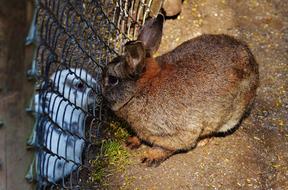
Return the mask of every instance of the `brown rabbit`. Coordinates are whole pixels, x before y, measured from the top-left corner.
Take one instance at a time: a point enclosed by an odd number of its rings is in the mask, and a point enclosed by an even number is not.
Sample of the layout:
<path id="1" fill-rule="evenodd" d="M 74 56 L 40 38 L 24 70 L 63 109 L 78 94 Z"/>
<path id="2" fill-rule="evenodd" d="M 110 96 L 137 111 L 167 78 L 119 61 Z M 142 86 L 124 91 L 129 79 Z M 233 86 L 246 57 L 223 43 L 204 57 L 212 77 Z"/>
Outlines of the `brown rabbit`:
<path id="1" fill-rule="evenodd" d="M 228 131 L 237 125 L 245 112 L 251 104 L 255 96 L 259 78 L 258 66 L 247 45 L 227 35 L 203 35 L 185 42 L 172 51 L 155 58 L 147 56 L 146 50 L 154 48 L 144 46 L 143 39 L 148 39 L 141 37 L 136 41 L 130 42 L 125 45 L 126 50 L 123 56 L 117 58 L 107 66 L 103 79 L 103 95 L 109 104 L 110 108 L 120 117 L 126 120 L 141 140 L 151 145 L 142 160 L 149 165 L 155 165 L 181 150 L 188 150 L 194 147 L 200 139 L 210 134 Z M 151 30 L 158 31 L 160 35 L 152 37 L 161 39 L 162 27 L 157 26 L 164 23 L 154 18 L 154 25 L 143 30 L 141 36 L 151 33 Z"/>

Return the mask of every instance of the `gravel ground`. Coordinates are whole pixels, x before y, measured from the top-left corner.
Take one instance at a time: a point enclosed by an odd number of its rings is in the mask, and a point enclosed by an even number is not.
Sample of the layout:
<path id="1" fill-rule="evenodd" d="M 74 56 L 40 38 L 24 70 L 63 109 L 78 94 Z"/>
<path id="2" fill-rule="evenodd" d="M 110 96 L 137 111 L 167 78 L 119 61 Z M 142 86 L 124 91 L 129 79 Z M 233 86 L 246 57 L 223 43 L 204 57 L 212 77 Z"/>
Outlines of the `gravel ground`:
<path id="1" fill-rule="evenodd" d="M 223 33 L 231 35 L 248 43 L 259 65 L 260 73 L 260 86 L 254 106 L 250 114 L 242 123 L 239 129 L 232 134 L 225 137 L 214 137 L 206 146 L 198 147 L 187 153 L 175 155 L 156 168 L 149 168 L 141 164 L 137 153 L 132 153 L 131 162 L 124 173 L 111 176 L 109 189 L 171 189 L 249 189 L 280 189 L 288 189 L 288 60 L 288 0 L 185 0 L 183 6 L 183 10 L 176 20 L 169 20 L 165 23 L 163 40 L 160 48 L 159 55 L 173 49 L 183 42 L 194 37 L 204 33 L 218 34 Z"/>

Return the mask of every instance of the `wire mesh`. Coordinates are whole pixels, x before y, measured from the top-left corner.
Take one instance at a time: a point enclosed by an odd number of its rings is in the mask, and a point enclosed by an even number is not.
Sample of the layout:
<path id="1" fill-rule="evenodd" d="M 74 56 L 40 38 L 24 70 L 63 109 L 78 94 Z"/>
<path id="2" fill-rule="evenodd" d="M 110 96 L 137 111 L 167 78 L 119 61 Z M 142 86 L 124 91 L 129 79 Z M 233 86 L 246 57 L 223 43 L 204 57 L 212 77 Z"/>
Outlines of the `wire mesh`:
<path id="1" fill-rule="evenodd" d="M 93 148 L 99 138 L 99 131 L 104 124 L 105 116 L 103 110 L 100 83 L 102 69 L 116 56 L 122 53 L 122 47 L 128 41 L 136 38 L 139 30 L 147 17 L 153 13 L 152 7 L 156 7 L 155 12 L 159 11 L 160 1 L 152 0 L 36 0 L 36 6 L 34 23 L 37 27 L 33 26 L 28 39 L 31 43 L 35 39 L 36 49 L 32 69 L 29 73 L 37 79 L 32 111 L 34 110 L 36 117 L 35 129 L 28 143 L 37 149 L 34 164 L 33 162 L 38 189 L 87 189 L 83 176 L 89 176 L 90 169 L 89 159 L 97 150 Z M 82 159 L 84 154 L 87 159 Z"/>

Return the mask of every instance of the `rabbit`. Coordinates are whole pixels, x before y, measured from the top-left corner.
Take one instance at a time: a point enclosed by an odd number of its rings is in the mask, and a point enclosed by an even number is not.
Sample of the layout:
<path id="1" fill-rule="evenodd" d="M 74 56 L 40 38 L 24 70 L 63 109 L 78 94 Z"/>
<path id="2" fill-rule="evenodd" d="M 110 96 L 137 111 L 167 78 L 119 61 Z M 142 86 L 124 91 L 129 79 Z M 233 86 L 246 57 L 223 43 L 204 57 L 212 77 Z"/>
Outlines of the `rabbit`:
<path id="1" fill-rule="evenodd" d="M 52 86 L 52 90 L 47 90 L 35 95 L 34 100 L 35 112 L 40 115 L 37 126 L 37 139 L 39 146 L 44 146 L 47 150 L 46 152 L 40 151 L 36 154 L 36 158 L 38 173 L 41 178 L 44 178 L 50 182 L 55 183 L 69 174 L 78 167 L 78 165 L 82 163 L 82 153 L 85 146 L 85 141 L 84 141 L 86 114 L 90 105 L 94 105 L 96 100 L 96 93 L 91 89 L 97 87 L 97 81 L 83 69 L 75 68 L 69 69 L 59 70 L 52 74 L 50 78 Z M 74 71 L 75 75 L 71 72 Z"/>
<path id="2" fill-rule="evenodd" d="M 59 94 L 54 92 L 49 91 L 34 95 L 34 105 L 36 113 L 47 113 L 52 120 L 59 126 L 63 129 L 69 131 L 75 135 L 82 137 L 84 136 L 85 118 L 85 111 L 88 112 L 88 106 L 95 104 L 96 98 L 96 94 L 92 88 L 96 88 L 97 85 L 96 80 L 83 69 L 70 69 L 75 72 L 75 74 L 81 78 L 78 78 L 67 69 L 58 71 L 52 74 L 50 78 L 53 88 L 59 92 Z M 88 87 L 84 81 L 91 87 Z M 75 107 L 78 106 L 79 108 Z"/>
<path id="3" fill-rule="evenodd" d="M 164 0 L 162 7 L 163 10 L 165 14 L 165 16 L 169 17 L 173 17 L 179 15 L 182 9 L 182 0 Z"/>
<path id="4" fill-rule="evenodd" d="M 50 182 L 55 183 L 61 179 L 62 179 L 68 175 L 77 168 L 82 162 L 82 154 L 85 144 L 84 140 L 66 133 L 55 127 L 52 122 L 45 120 L 41 123 L 43 138 L 42 142 L 44 147 L 50 150 L 45 152 L 41 151 L 36 154 L 36 160 L 38 168 L 38 174 L 43 178 Z"/>
<path id="5" fill-rule="evenodd" d="M 85 116 L 86 116 L 85 112 L 81 109 L 77 109 L 74 105 L 63 99 L 63 97 L 56 93 L 48 92 L 46 92 L 42 94 L 37 94 L 33 97 L 35 97 L 35 106 L 38 110 L 37 113 L 44 113 L 48 114 L 51 119 L 54 122 L 64 130 L 69 132 L 79 137 L 84 137 L 85 123 Z M 44 111 L 42 111 L 42 106 L 44 106 Z"/>
<path id="6" fill-rule="evenodd" d="M 62 158 L 60 158 L 55 155 L 45 152 L 37 152 L 36 157 L 36 162 L 38 177 L 41 176 L 41 179 L 38 178 L 38 180 L 42 180 L 42 185 L 47 185 L 47 182 L 54 183 L 55 183 L 62 179 L 62 180 L 72 172 L 78 168 L 78 165 L 72 162 L 68 162 Z"/>
<path id="7" fill-rule="evenodd" d="M 69 69 L 59 70 L 51 75 L 50 80 L 52 80 L 54 89 L 56 90 L 72 103 L 86 111 L 88 111 L 88 105 L 90 105 L 94 103 L 96 95 L 94 91 L 97 87 L 97 83 L 95 79 L 89 74 L 88 74 L 86 70 L 79 68 L 71 68 Z M 71 72 L 72 70 L 74 74 Z"/>
<path id="8" fill-rule="evenodd" d="M 227 35 L 216 35 L 204 34 L 183 43 L 171 51 L 155 58 L 146 56 L 145 50 L 154 48 L 144 46 L 143 38 L 139 38 L 126 44 L 124 54 L 108 64 L 103 73 L 102 84 L 102 94 L 111 110 L 119 117 L 127 121 L 140 140 L 151 146 L 145 152 L 141 161 L 149 166 L 156 166 L 174 154 L 180 151 L 188 151 L 195 147 L 200 139 L 212 134 L 229 131 L 234 128 L 251 105 L 255 96 L 259 81 L 258 65 L 246 44 Z M 154 29 L 164 24 L 155 21 L 147 31 L 143 30 L 139 36 L 144 36 Z M 162 37 L 162 31 L 159 31 L 158 39 Z"/>
<path id="9" fill-rule="evenodd" d="M 82 151 L 84 148 L 85 141 L 82 139 L 76 136 L 74 136 L 68 133 L 63 132 L 61 129 L 55 127 L 53 123 L 48 120 L 44 118 L 40 123 L 41 127 L 40 131 L 41 131 L 42 136 L 41 136 L 43 140 L 41 144 L 46 148 L 52 153 L 64 158 L 68 160 L 71 160 L 75 162 L 80 164 L 81 162 Z"/>
<path id="10" fill-rule="evenodd" d="M 161 41 L 162 38 L 158 37 L 161 36 L 162 36 L 163 30 L 163 24 L 161 23 L 164 23 L 165 19 L 164 15 L 161 13 L 159 13 L 156 18 L 152 18 L 148 19 L 141 29 L 139 33 L 138 38 L 139 39 L 144 43 L 143 46 L 150 49 L 146 49 L 146 56 L 152 56 L 159 48 Z"/>

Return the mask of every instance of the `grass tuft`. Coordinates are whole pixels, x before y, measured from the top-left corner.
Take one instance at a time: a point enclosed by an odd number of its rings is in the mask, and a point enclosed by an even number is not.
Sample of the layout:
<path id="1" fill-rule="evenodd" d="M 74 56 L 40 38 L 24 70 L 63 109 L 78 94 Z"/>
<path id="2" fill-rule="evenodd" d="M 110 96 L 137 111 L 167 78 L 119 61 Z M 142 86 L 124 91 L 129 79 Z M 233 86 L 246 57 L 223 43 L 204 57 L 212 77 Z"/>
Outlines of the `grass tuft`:
<path id="1" fill-rule="evenodd" d="M 128 150 L 124 147 L 123 143 L 129 135 L 126 124 L 122 124 L 121 122 L 112 121 L 105 132 L 106 136 L 106 139 L 102 139 L 101 146 L 99 153 L 94 160 L 90 160 L 90 164 L 93 169 L 90 175 L 89 180 L 91 183 L 96 182 L 100 184 L 105 185 L 107 177 L 113 175 L 113 173 L 124 172 L 125 168 L 129 163 L 129 154 Z"/>
<path id="2" fill-rule="evenodd" d="M 122 171 L 124 170 L 126 165 L 129 163 L 128 158 L 129 155 L 127 150 L 123 147 L 123 145 L 116 140 L 108 140 L 104 143 L 103 147 L 104 151 L 104 157 L 107 158 L 107 161 L 110 166 L 114 166 L 114 168 L 118 171 Z"/>

